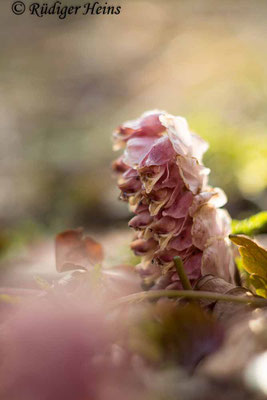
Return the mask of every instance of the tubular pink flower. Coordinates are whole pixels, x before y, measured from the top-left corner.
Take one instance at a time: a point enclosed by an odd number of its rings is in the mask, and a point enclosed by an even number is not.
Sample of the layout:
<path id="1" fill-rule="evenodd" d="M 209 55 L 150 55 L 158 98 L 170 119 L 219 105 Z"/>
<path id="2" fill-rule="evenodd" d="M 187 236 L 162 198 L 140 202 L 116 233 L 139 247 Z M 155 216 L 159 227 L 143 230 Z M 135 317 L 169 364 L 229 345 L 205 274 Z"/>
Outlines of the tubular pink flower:
<path id="1" fill-rule="evenodd" d="M 225 194 L 221 189 L 208 186 L 208 175 L 210 171 L 202 163 L 202 156 L 208 148 L 208 144 L 196 134 L 191 132 L 185 119 L 181 117 L 175 117 L 164 112 L 155 110 L 143 114 L 139 119 L 122 124 L 114 133 L 114 149 L 124 149 L 123 155 L 113 163 L 113 169 L 120 174 L 118 185 L 121 191 L 121 198 L 128 201 L 131 210 L 135 215 L 128 224 L 138 233 L 130 247 L 136 254 L 141 256 L 141 263 L 137 268 L 145 283 L 153 288 L 182 288 L 173 261 L 173 256 L 180 256 L 192 284 L 203 275 L 212 274 L 230 281 L 234 267 L 231 246 L 227 237 L 230 232 L 231 218 L 225 210 L 220 209 L 227 201 Z"/>

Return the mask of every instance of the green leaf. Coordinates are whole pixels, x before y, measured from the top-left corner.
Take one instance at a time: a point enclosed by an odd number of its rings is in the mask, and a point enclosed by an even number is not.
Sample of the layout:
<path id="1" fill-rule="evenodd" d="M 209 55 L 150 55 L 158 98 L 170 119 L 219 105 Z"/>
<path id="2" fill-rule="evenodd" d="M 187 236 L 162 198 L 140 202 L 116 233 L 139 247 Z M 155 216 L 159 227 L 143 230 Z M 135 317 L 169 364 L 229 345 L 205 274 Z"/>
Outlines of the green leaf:
<path id="1" fill-rule="evenodd" d="M 267 233 L 267 212 L 265 211 L 254 215 L 249 218 L 242 220 L 233 220 L 232 223 L 232 234 L 244 234 L 248 236 L 253 236 L 257 234 L 263 233 Z"/>
<path id="2" fill-rule="evenodd" d="M 36 283 L 41 290 L 48 291 L 51 289 L 52 285 L 46 280 L 42 277 L 38 276 L 34 276 L 34 279 Z"/>
<path id="3" fill-rule="evenodd" d="M 13 296 L 6 294 L 0 294 L 0 302 L 2 302 L 8 304 L 18 304 L 20 302 L 21 298 L 17 296 Z"/>
<path id="4" fill-rule="evenodd" d="M 256 294 L 265 298 L 267 298 L 267 281 L 261 277 L 255 274 L 251 274 L 249 277 L 249 282 L 253 287 L 255 291 Z"/>
<path id="5" fill-rule="evenodd" d="M 239 251 L 242 258 L 242 265 L 245 270 L 250 274 L 255 274 L 263 279 L 267 280 L 267 251 L 262 247 L 258 245 L 255 241 L 248 237 L 243 235 L 229 235 L 232 242 L 239 246 Z"/>

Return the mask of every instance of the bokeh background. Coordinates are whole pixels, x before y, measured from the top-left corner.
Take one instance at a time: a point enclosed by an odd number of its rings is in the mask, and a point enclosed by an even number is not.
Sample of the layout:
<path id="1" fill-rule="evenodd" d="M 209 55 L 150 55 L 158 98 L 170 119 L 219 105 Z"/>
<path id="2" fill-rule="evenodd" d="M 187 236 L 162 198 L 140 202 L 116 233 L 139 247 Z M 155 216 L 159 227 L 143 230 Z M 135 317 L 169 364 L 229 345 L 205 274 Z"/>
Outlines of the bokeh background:
<path id="1" fill-rule="evenodd" d="M 17 17 L 10 12 L 11 0 L 2 0 L 0 18 L 1 44 L 0 66 L 1 82 L 0 103 L 1 125 L 0 154 L 1 161 L 0 176 L 0 251 L 2 258 L 13 257 L 18 248 L 41 237 L 53 236 L 58 231 L 83 225 L 88 231 L 105 232 L 126 226 L 128 212 L 125 204 L 117 202 L 118 192 L 110 171 L 110 162 L 115 156 L 112 151 L 111 133 L 120 122 L 137 117 L 145 110 L 158 108 L 187 118 L 192 129 L 210 142 L 210 149 L 205 157 L 205 164 L 212 169 L 210 182 L 225 189 L 229 199 L 228 209 L 233 217 L 241 218 L 266 208 L 267 164 L 267 23 L 267 2 L 263 0 L 116 0 L 108 2 L 123 6 L 120 16 L 72 16 L 60 21 L 56 16 L 37 17 L 25 15 Z M 78 0 L 72 0 L 73 5 L 78 4 Z"/>

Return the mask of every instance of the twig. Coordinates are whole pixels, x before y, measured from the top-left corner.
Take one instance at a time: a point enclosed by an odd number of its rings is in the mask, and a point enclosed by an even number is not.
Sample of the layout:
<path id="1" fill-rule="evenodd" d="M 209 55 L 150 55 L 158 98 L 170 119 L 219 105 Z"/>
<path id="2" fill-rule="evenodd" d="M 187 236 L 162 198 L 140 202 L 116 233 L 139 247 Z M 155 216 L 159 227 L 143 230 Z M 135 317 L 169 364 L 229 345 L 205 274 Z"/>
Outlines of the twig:
<path id="1" fill-rule="evenodd" d="M 263 307 L 267 306 L 267 299 L 255 297 L 247 295 L 246 297 L 236 296 L 228 294 L 223 294 L 205 291 L 185 290 L 151 290 L 149 291 L 141 292 L 122 297 L 116 300 L 111 306 L 114 307 L 126 304 L 145 301 L 146 300 L 154 300 L 158 299 L 162 297 L 177 298 L 200 299 L 205 299 L 217 301 L 221 301 L 245 304 L 251 305 L 255 307 Z"/>

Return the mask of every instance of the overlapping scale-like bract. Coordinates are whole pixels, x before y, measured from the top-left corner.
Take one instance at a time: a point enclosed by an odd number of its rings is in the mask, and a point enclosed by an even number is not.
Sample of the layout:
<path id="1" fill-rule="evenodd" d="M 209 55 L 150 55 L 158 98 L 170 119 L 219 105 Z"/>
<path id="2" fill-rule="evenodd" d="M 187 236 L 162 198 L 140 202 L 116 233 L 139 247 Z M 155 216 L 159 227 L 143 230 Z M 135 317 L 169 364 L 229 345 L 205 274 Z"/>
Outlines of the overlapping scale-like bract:
<path id="1" fill-rule="evenodd" d="M 137 254 L 141 256 L 141 262 L 138 269 L 146 284 L 153 288 L 180 289 L 181 285 L 173 261 L 174 256 L 179 255 L 182 259 L 188 276 L 192 284 L 203 275 L 210 273 L 230 281 L 234 266 L 230 243 L 228 238 L 231 220 L 227 212 L 219 207 L 223 206 L 227 200 L 225 194 L 221 189 L 208 186 L 208 175 L 210 171 L 202 163 L 202 157 L 209 145 L 200 137 L 190 131 L 187 122 L 184 118 L 173 116 L 158 110 L 145 113 L 139 119 L 127 122 L 118 127 L 113 136 L 115 150 L 124 149 L 123 155 L 113 163 L 113 168 L 119 175 L 118 185 L 121 191 L 121 198 L 129 203 L 130 209 L 135 215 L 128 224 L 137 232 L 130 248 Z"/>

